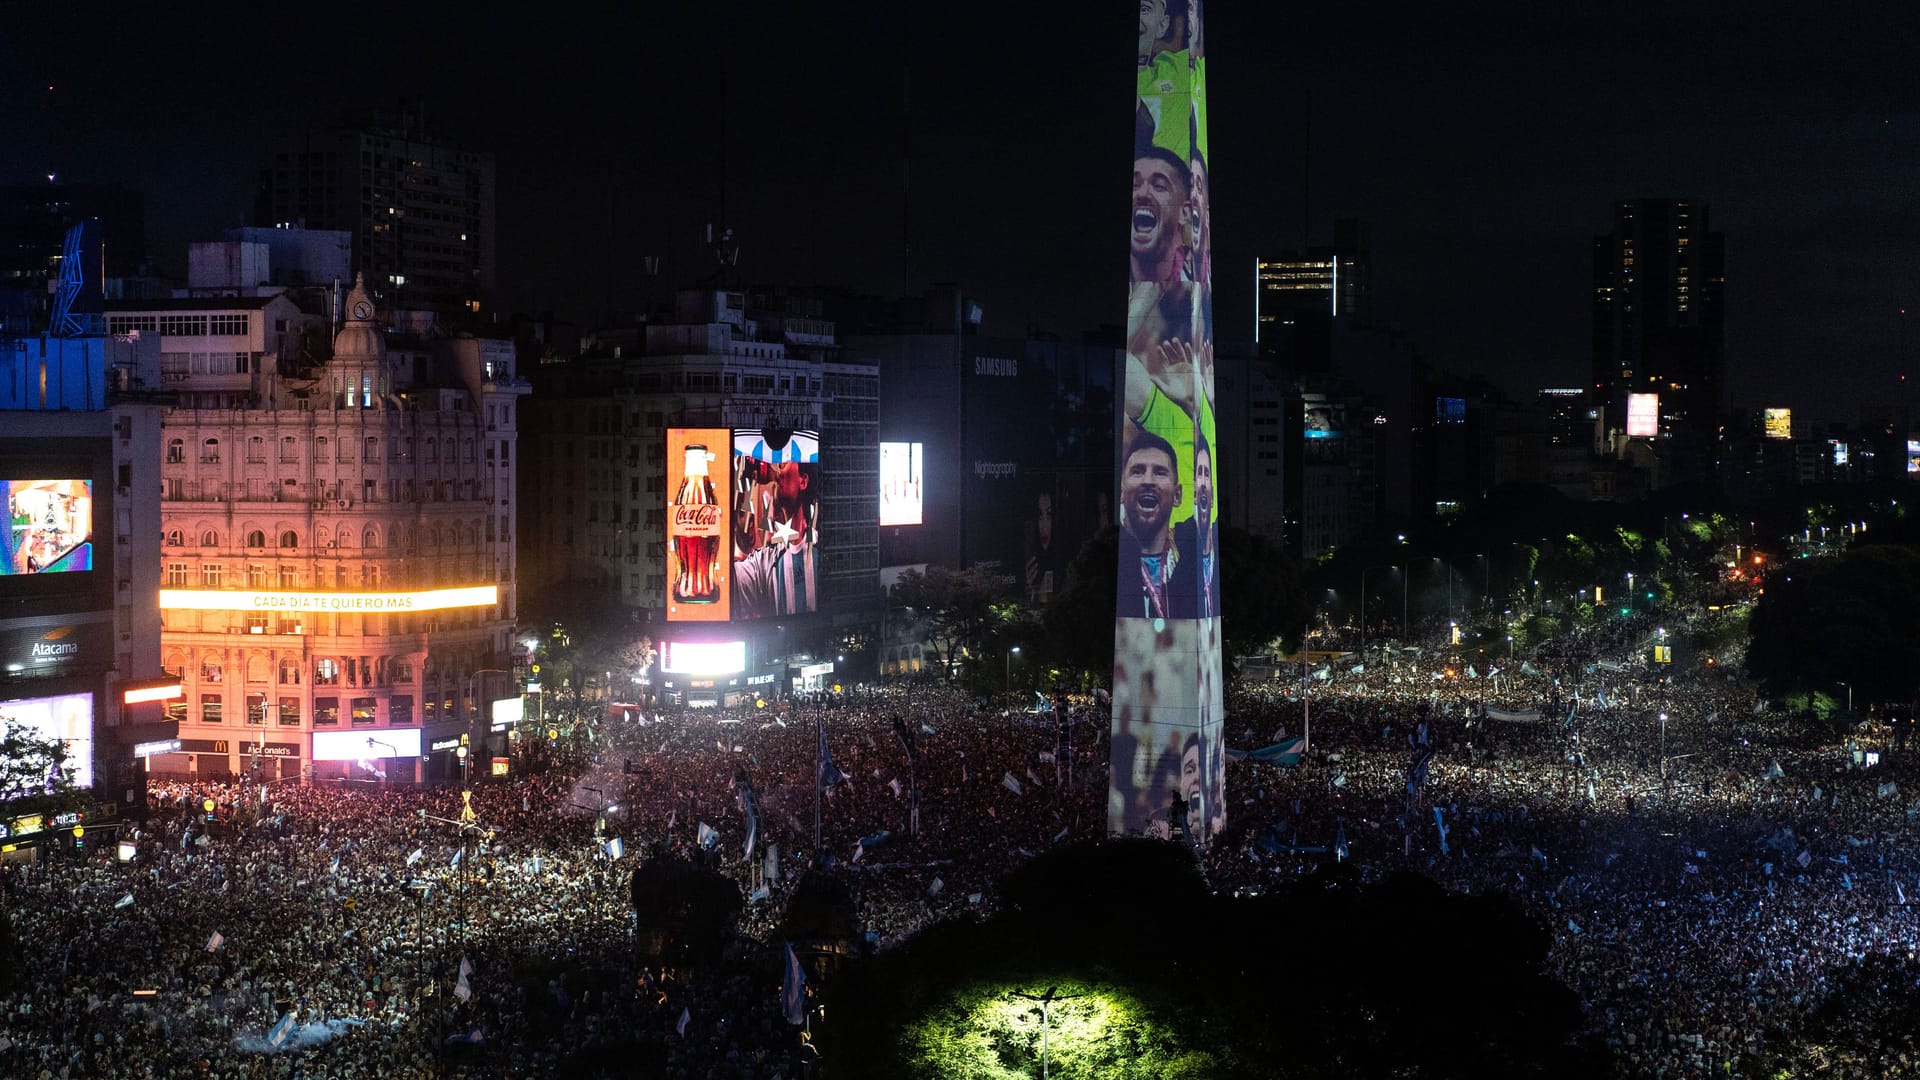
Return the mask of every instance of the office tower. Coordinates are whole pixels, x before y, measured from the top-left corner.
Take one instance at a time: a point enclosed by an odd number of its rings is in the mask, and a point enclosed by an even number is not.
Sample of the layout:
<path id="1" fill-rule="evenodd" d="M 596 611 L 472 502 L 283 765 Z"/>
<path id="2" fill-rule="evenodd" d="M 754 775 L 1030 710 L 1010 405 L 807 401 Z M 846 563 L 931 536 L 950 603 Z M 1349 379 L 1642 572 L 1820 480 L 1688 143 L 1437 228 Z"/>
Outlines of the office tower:
<path id="1" fill-rule="evenodd" d="M 1260 356 L 1278 360 L 1300 371 L 1324 372 L 1330 369 L 1330 332 L 1337 321 L 1363 325 L 1371 316 L 1370 264 L 1366 226 L 1353 218 L 1336 220 L 1334 244 L 1288 252 L 1256 262 L 1256 334 Z"/>
<path id="2" fill-rule="evenodd" d="M 423 109 L 405 110 L 397 117 L 376 113 L 368 122 L 283 140 L 272 152 L 270 165 L 264 169 L 255 214 L 256 226 L 294 226 L 317 230 L 345 230 L 352 234 L 352 268 L 366 276 L 369 288 L 393 308 L 435 310 L 443 319 L 480 314 L 489 302 L 495 282 L 495 164 L 493 154 L 468 150 L 427 129 Z"/>
<path id="3" fill-rule="evenodd" d="M 1710 465 L 1709 452 L 1724 403 L 1724 237 L 1710 230 L 1707 204 L 1696 199 L 1630 199 L 1615 204 L 1612 231 L 1593 240 L 1592 363 L 1594 388 L 1608 429 L 1625 429 L 1629 394 L 1658 394 L 1660 436 L 1676 446 L 1675 479 L 1691 475 Z"/>

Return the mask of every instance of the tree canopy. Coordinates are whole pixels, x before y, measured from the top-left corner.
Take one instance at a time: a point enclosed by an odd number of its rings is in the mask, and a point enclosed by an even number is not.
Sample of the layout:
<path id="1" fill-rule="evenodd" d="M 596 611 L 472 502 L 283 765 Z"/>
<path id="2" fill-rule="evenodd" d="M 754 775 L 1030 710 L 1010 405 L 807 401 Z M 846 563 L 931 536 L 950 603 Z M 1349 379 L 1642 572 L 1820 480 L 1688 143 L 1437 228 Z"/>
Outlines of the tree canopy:
<path id="1" fill-rule="evenodd" d="M 1812 691 L 1832 692 L 1837 684 L 1851 684 L 1860 703 L 1913 700 L 1916 692 L 1916 672 L 1920 672 L 1920 636 L 1912 632 L 1913 612 L 1920 607 L 1920 548 L 1881 544 L 1855 548 L 1835 557 L 1795 561 L 1771 577 L 1751 616 L 1746 669 L 1775 696 Z"/>

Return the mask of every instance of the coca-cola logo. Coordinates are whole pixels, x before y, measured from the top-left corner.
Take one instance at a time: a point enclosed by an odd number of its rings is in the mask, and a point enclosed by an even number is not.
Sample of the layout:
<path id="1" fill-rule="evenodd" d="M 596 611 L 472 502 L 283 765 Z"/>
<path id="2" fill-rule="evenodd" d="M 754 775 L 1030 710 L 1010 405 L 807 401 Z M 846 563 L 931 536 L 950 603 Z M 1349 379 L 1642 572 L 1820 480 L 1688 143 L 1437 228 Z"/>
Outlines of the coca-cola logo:
<path id="1" fill-rule="evenodd" d="M 714 504 L 693 504 L 674 506 L 673 523 L 676 527 L 702 529 L 717 529 L 720 521 L 719 507 Z"/>

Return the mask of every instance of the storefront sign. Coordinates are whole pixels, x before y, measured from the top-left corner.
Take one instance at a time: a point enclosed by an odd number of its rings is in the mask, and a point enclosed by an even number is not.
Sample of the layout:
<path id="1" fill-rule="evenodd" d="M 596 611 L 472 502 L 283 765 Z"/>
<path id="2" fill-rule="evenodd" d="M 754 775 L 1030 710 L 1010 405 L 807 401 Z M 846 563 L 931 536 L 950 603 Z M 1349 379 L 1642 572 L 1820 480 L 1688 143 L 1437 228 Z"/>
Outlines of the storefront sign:
<path id="1" fill-rule="evenodd" d="M 142 758 L 182 751 L 182 740 L 177 738 L 138 743 L 134 746 L 133 755 L 137 758 Z"/>

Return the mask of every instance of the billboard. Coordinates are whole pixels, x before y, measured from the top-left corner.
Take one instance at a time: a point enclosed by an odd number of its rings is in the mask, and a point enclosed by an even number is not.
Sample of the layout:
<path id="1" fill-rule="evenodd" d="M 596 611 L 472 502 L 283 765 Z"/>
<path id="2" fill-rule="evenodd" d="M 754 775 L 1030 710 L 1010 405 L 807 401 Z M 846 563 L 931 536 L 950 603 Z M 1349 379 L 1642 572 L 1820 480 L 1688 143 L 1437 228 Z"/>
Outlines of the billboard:
<path id="1" fill-rule="evenodd" d="M 1906 441 L 1907 473 L 1912 474 L 1920 474 L 1920 436 L 1910 436 Z"/>
<path id="2" fill-rule="evenodd" d="M 818 432 L 777 429 L 733 429 L 731 442 L 733 527 L 732 569 L 732 601 L 734 618 L 753 619 L 817 611 L 817 571 L 818 515 L 822 490 Z"/>
<path id="3" fill-rule="evenodd" d="M 1332 401 L 1319 394 L 1305 394 L 1302 403 L 1302 457 L 1304 461 L 1322 464 L 1339 464 L 1345 461 L 1346 411 L 1344 403 Z"/>
<path id="4" fill-rule="evenodd" d="M 1792 436 L 1791 408 L 1764 408 L 1763 413 L 1763 432 L 1767 439 L 1790 440 Z"/>
<path id="5" fill-rule="evenodd" d="M 727 621 L 730 617 L 730 561 L 724 554 L 723 543 L 730 518 L 729 487 L 726 471 L 732 432 L 724 428 L 676 428 L 667 430 L 666 573 L 667 620 L 671 621 Z"/>
<path id="6" fill-rule="evenodd" d="M 86 571 L 92 569 L 93 481 L 82 479 L 0 479 L 6 498 L 9 525 L 0 539 L 0 576 Z"/>
<path id="7" fill-rule="evenodd" d="M 1118 567 L 1108 832 L 1159 835 L 1203 844 L 1224 826 L 1220 594 L 1215 469 L 1214 360 L 1204 34 L 1199 0 L 1148 0 L 1140 4 L 1129 232 L 1129 303 L 1119 430 Z M 1337 436 L 1338 420 L 1330 410 L 1318 429 L 1326 439 Z"/>
<path id="8" fill-rule="evenodd" d="M 67 776 L 76 788 L 89 788 L 93 784 L 92 766 L 93 694 L 75 693 L 55 696 L 0 701 L 0 732 L 17 723 L 41 738 L 61 740 L 69 753 L 64 767 Z M 14 797 L 21 793 L 3 793 L 0 797 Z"/>
<path id="9" fill-rule="evenodd" d="M 923 525 L 922 488 L 922 466 L 923 444 L 919 442 L 880 442 L 879 447 L 879 467 L 880 499 L 879 522 L 881 526 Z"/>
<path id="10" fill-rule="evenodd" d="M 1834 466 L 1847 466 L 1850 460 L 1849 443 L 1836 440 L 1829 440 L 1832 451 L 1832 462 Z"/>
<path id="11" fill-rule="evenodd" d="M 670 674 L 675 673 L 701 675 L 738 674 L 746 669 L 746 649 L 744 640 L 724 642 L 663 642 L 661 648 L 661 672 Z"/>
<path id="12" fill-rule="evenodd" d="M 421 756 L 421 733 L 419 729 L 380 729 L 370 732 L 358 731 L 315 732 L 312 737 L 312 761 L 354 761 Z"/>
<path id="13" fill-rule="evenodd" d="M 1464 424 L 1466 419 L 1466 402 L 1463 397 L 1435 397 L 1435 419 L 1437 424 L 1448 425 Z"/>
<path id="14" fill-rule="evenodd" d="M 1627 400 L 1627 423 L 1626 434 L 1630 437 L 1654 437 L 1658 436 L 1659 420 L 1659 395 L 1650 393 L 1629 394 Z"/>

